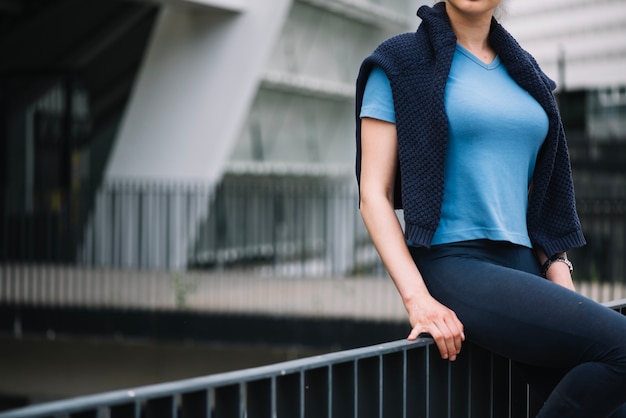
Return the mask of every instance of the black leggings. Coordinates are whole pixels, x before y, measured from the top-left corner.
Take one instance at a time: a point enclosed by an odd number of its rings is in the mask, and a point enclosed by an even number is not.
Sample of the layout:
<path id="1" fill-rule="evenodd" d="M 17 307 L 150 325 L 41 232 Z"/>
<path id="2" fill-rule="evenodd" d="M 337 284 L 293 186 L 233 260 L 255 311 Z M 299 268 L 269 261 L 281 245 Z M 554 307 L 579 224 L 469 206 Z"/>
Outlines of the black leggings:
<path id="1" fill-rule="evenodd" d="M 537 259 L 529 248 L 506 243 L 478 240 L 423 248 L 411 248 L 411 253 L 433 297 L 454 311 L 464 326 L 467 340 L 508 358 L 519 364 L 530 385 L 546 401 L 537 418 L 586 418 L 599 417 L 626 418 L 626 317 L 600 304 L 542 278 Z"/>

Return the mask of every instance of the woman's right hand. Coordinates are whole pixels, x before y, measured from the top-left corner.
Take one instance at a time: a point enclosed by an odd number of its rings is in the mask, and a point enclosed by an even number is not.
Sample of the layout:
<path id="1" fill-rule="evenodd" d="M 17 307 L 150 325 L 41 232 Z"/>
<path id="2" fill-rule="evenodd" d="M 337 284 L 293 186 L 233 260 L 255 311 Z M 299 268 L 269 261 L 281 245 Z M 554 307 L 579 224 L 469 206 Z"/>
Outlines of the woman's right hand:
<path id="1" fill-rule="evenodd" d="M 429 334 L 434 340 L 440 352 L 442 358 L 454 361 L 460 352 L 462 343 L 465 339 L 464 330 L 463 325 L 454 312 L 439 302 L 429 295 L 423 295 L 419 299 L 408 303 L 407 308 L 412 329 L 408 337 L 409 340 L 415 340 L 421 334 Z"/>

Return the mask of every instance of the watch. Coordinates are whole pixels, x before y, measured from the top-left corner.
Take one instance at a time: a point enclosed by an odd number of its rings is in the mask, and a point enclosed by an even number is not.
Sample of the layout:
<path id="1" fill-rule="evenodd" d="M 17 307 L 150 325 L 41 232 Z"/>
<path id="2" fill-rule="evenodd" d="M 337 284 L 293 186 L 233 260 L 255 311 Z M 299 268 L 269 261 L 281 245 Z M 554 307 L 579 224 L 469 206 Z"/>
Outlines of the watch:
<path id="1" fill-rule="evenodd" d="M 545 277 L 548 270 L 552 263 L 556 262 L 560 262 L 564 263 L 568 266 L 570 273 L 570 275 L 573 271 L 573 265 L 570 260 L 569 261 L 566 257 L 560 256 L 554 256 L 552 257 L 547 259 L 545 263 L 543 264 L 542 269 L 542 275 Z"/>

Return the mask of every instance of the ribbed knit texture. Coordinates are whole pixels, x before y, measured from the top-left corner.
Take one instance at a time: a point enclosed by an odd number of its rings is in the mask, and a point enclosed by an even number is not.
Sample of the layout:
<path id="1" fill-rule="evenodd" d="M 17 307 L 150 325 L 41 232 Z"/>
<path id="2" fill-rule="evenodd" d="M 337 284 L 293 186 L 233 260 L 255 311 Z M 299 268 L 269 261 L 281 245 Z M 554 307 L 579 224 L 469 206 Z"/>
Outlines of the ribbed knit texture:
<path id="1" fill-rule="evenodd" d="M 432 7 L 422 6 L 417 12 L 422 21 L 417 32 L 398 35 L 385 41 L 362 63 L 356 86 L 356 176 L 360 183 L 361 159 L 361 126 L 359 117 L 363 93 L 368 76 L 373 66 L 380 66 L 389 78 L 394 98 L 398 144 L 399 171 L 396 176 L 395 206 L 404 210 L 406 239 L 417 245 L 429 247 L 439 222 L 444 185 L 443 173 L 448 134 L 448 122 L 444 105 L 444 92 L 457 42 L 442 2 Z M 549 119 L 549 132 L 537 160 L 529 202 L 527 221 L 529 233 L 533 245 L 541 247 L 549 255 L 584 245 L 585 241 L 576 211 L 571 169 L 564 131 L 552 91 L 556 85 L 540 69 L 533 57 L 521 48 L 509 33 L 494 19 L 491 26 L 489 42 L 513 79 L 533 96 L 545 110 Z"/>

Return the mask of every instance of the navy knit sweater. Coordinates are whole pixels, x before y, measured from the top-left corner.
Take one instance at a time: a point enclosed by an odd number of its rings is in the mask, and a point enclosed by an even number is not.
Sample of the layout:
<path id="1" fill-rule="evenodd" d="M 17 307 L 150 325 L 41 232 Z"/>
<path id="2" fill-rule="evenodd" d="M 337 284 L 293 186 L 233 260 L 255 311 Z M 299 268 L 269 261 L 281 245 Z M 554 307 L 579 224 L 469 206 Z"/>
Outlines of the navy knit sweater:
<path id="1" fill-rule="evenodd" d="M 448 134 L 448 122 L 444 106 L 444 91 L 457 42 L 445 10 L 445 3 L 438 3 L 434 7 L 422 6 L 417 12 L 422 21 L 417 32 L 398 35 L 385 41 L 362 63 L 356 86 L 356 176 L 360 184 L 361 158 L 361 126 L 359 117 L 365 85 L 371 69 L 376 65 L 381 67 L 389 78 L 393 94 L 398 142 L 399 171 L 396 176 L 395 206 L 404 210 L 406 239 L 417 245 L 429 247 L 439 222 L 444 185 L 444 164 Z M 556 86 L 540 69 L 533 57 L 521 48 L 509 33 L 493 19 L 488 40 L 513 79 L 533 96 L 547 113 L 549 120 L 549 131 L 538 157 L 530 191 L 527 218 L 528 231 L 533 245 L 543 248 L 548 256 L 584 245 L 585 241 L 576 211 L 572 176 L 566 141 L 560 117 L 552 91 Z"/>

